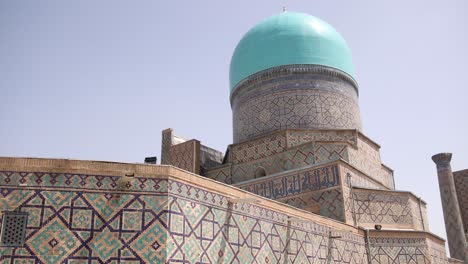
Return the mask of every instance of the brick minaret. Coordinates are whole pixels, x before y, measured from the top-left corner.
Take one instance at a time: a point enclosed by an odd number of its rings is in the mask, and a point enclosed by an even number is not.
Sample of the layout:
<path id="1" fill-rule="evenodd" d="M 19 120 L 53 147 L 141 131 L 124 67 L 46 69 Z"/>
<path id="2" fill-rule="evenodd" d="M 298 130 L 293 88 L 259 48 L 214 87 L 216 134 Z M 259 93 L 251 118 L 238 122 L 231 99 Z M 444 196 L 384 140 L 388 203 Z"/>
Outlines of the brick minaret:
<path id="1" fill-rule="evenodd" d="M 463 260 L 468 264 L 468 256 L 466 253 L 466 242 L 457 196 L 451 166 L 450 164 L 452 153 L 441 153 L 432 156 L 432 160 L 436 163 L 437 169 L 440 192 L 442 202 L 445 224 L 449 248 L 451 257 Z"/>

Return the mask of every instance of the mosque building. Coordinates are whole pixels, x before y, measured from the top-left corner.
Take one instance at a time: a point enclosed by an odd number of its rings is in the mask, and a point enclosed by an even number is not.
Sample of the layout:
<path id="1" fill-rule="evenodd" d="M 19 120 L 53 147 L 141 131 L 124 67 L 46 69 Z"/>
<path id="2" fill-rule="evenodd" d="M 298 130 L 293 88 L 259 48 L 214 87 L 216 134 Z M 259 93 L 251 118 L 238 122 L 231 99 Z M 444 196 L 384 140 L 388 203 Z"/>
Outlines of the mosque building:
<path id="1" fill-rule="evenodd" d="M 354 74 L 351 52 L 342 36 L 329 24 L 311 15 L 291 12 L 284 12 L 265 19 L 247 32 L 237 45 L 230 63 L 230 98 L 233 126 L 233 142 L 224 153 L 201 144 L 199 140 L 180 137 L 170 128 L 162 132 L 161 165 L 156 165 L 154 159 L 146 163 L 127 163 L 55 159 L 21 158 L 0 158 L 0 222 L 1 226 L 0 263 L 326 263 L 433 263 L 468 263 L 465 232 L 468 228 L 468 170 L 452 173 L 449 153 L 435 155 L 451 258 L 447 257 L 444 240 L 430 232 L 425 201 L 409 191 L 396 190 L 393 170 L 381 162 L 379 145 L 365 135 L 361 123 L 359 104 L 360 89 Z"/>

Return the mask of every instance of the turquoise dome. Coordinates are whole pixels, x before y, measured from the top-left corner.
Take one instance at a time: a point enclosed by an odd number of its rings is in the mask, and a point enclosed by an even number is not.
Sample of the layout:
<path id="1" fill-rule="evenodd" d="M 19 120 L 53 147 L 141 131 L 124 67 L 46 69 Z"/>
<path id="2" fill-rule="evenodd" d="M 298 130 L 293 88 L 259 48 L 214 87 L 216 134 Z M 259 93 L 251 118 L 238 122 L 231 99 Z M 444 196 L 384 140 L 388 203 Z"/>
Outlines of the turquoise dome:
<path id="1" fill-rule="evenodd" d="M 338 69 L 346 73 L 354 78 L 354 73 L 351 52 L 344 39 L 332 26 L 322 20 L 310 15 L 302 13 L 284 12 L 283 13 L 272 16 L 264 20 L 255 26 L 245 34 L 238 44 L 231 59 L 230 70 L 230 86 L 231 92 L 240 81 L 257 72 L 270 68 L 283 65 L 300 64 L 313 64 L 326 66 Z"/>

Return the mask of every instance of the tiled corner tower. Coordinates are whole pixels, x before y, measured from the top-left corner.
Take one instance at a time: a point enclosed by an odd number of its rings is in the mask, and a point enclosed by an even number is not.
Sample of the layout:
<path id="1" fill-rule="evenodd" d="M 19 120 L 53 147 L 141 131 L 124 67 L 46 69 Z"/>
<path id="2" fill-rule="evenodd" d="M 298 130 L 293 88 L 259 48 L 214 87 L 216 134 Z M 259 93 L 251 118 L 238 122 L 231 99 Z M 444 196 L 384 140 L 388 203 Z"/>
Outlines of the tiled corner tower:
<path id="1" fill-rule="evenodd" d="M 233 142 L 224 153 L 205 146 L 195 139 L 187 140 L 175 135 L 172 129 L 164 129 L 162 138 L 161 165 L 65 160 L 17 158 L 0 158 L 0 218 L 2 229 L 0 248 L 0 263 L 238 263 L 307 263 L 418 264 L 461 263 L 461 261 L 447 258 L 443 240 L 429 232 L 425 202 L 410 192 L 396 190 L 392 170 L 381 162 L 379 145 L 363 134 L 358 103 L 359 90 L 354 74 L 350 50 L 341 35 L 326 22 L 306 14 L 286 12 L 266 19 L 248 31 L 236 47 L 230 66 L 230 97 L 233 114 Z"/>

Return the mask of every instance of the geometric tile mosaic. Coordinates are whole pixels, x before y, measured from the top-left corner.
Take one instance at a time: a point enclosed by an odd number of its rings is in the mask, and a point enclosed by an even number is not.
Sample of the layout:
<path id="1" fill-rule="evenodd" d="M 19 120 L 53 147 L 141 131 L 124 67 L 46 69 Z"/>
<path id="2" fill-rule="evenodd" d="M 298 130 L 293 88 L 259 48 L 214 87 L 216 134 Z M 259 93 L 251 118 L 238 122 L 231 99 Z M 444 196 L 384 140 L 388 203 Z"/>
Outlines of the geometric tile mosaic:
<path id="1" fill-rule="evenodd" d="M 315 222 L 299 223 L 288 221 L 289 215 L 254 204 L 231 203 L 226 195 L 177 180 L 135 176 L 127 190 L 115 195 L 115 188 L 118 184 L 118 176 L 103 176 L 76 174 L 55 174 L 28 172 L 0 172 L 0 202 L 11 207 L 18 207 L 29 214 L 25 246 L 21 247 L 0 247 L 0 263 L 211 263 L 367 263 L 367 255 L 363 235 L 344 233 L 335 238 L 330 238 L 330 227 Z M 384 262 L 384 253 L 393 258 L 393 252 L 382 245 L 373 258 L 377 264 L 402 262 Z M 407 260 L 420 258 L 419 247 L 413 249 L 411 245 L 403 254 Z M 30 185 L 26 188 L 21 188 L 9 181 L 5 184 L 6 177 L 26 180 Z M 328 178 L 333 180 L 333 170 L 329 169 Z M 61 184 L 51 183 L 52 178 Z M 323 169 L 320 175 L 328 175 Z M 399 246 L 405 248 L 404 243 Z"/>
<path id="2" fill-rule="evenodd" d="M 338 81 L 339 72 L 333 76 L 337 81 L 330 81 L 330 78 L 323 78 L 315 73 L 303 71 L 315 71 L 318 66 L 300 65 L 300 69 L 295 66 L 288 65 L 275 68 L 250 76 L 248 80 L 239 86 L 231 96 L 231 103 L 233 114 L 233 131 L 235 143 L 242 142 L 282 129 L 357 129 L 361 127 L 357 95 L 354 84 L 344 81 Z M 293 80 L 288 72 L 296 72 Z"/>

